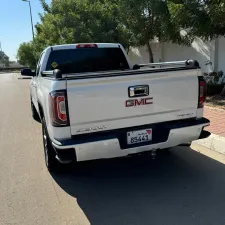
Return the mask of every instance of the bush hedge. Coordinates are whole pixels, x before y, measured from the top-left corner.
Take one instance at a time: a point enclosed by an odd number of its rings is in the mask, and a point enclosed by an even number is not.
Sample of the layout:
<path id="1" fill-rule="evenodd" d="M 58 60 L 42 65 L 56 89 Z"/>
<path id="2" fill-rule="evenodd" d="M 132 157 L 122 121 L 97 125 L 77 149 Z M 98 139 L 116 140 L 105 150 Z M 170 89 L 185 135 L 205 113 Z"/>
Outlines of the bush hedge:
<path id="1" fill-rule="evenodd" d="M 225 84 L 207 84 L 207 95 L 209 96 L 216 95 L 220 94 L 223 89 L 225 85 Z"/>

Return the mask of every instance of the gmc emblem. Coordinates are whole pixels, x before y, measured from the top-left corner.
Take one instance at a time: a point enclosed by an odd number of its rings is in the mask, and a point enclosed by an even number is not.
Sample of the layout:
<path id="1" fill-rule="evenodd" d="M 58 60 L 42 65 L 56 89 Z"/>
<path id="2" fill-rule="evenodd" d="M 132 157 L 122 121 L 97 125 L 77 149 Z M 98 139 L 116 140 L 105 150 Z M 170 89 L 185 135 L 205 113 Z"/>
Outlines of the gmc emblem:
<path id="1" fill-rule="evenodd" d="M 135 99 L 127 100 L 125 103 L 125 107 L 131 107 L 135 106 L 148 105 L 153 104 L 153 98 L 144 98 L 140 99 Z"/>

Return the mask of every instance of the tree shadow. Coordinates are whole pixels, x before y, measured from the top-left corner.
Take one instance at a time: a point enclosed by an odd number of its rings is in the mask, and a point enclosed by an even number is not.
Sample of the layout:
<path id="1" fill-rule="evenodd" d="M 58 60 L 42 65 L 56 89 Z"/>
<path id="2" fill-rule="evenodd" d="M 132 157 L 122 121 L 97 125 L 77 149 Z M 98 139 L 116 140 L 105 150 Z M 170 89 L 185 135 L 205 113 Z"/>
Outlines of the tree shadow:
<path id="1" fill-rule="evenodd" d="M 55 180 L 62 189 L 70 195 L 76 198 L 79 205 L 86 215 L 92 225 L 105 225 L 136 224 L 140 225 L 159 224 L 173 225 L 180 224 L 184 225 L 199 224 L 225 224 L 225 215 L 224 213 L 225 201 L 224 189 L 225 185 L 225 169 L 224 165 L 220 163 L 187 148 L 174 148 L 169 155 L 161 155 L 153 161 L 150 156 L 140 156 L 107 160 L 103 160 L 81 163 L 76 170 L 64 174 L 52 175 Z"/>

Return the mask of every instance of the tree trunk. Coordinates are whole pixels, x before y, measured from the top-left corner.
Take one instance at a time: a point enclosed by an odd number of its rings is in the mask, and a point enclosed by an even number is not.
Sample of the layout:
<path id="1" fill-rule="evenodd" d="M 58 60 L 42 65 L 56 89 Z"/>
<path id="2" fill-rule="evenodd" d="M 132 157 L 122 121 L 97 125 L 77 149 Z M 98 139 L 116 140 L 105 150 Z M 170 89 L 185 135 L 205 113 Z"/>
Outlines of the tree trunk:
<path id="1" fill-rule="evenodd" d="M 125 49 L 128 56 L 129 50 L 130 52 L 130 47 L 126 47 Z"/>
<path id="2" fill-rule="evenodd" d="M 220 92 L 220 96 L 225 97 L 225 85 L 221 93 Z"/>
<path id="3" fill-rule="evenodd" d="M 149 55 L 149 61 L 150 63 L 154 63 L 154 59 L 153 54 L 150 43 L 149 42 L 148 40 L 147 43 L 146 43 Z"/>

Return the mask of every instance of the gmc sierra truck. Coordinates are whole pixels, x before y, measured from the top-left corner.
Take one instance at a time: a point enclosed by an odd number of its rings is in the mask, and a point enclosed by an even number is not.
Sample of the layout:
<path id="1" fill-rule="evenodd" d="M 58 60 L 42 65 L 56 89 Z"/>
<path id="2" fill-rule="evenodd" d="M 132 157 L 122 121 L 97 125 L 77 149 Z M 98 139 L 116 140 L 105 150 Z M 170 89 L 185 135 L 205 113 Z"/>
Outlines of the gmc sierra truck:
<path id="1" fill-rule="evenodd" d="M 125 156 L 146 151 L 156 152 L 156 150 L 167 149 L 175 146 L 188 144 L 195 140 L 209 136 L 209 134 L 203 129 L 210 124 L 209 120 L 203 117 L 203 109 L 206 96 L 206 85 L 197 61 L 193 60 L 135 65 L 131 63 L 123 47 L 119 44 L 101 43 L 97 44 L 75 44 L 52 46 L 47 48 L 42 52 L 35 73 L 28 68 L 21 71 L 21 75 L 33 76 L 30 85 L 31 108 L 33 118 L 41 122 L 45 160 L 48 171 L 57 171 L 64 164 L 75 163 L 82 161 Z"/>

